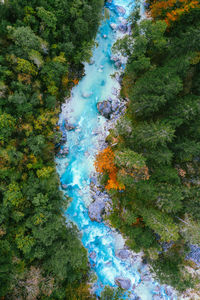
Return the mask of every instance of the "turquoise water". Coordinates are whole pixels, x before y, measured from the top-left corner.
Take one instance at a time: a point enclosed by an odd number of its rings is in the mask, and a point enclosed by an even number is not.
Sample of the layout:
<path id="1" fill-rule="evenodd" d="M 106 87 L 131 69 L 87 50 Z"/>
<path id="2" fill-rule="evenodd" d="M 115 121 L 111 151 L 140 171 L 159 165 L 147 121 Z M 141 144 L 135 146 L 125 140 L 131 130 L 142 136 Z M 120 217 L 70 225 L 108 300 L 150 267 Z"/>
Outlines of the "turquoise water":
<path id="1" fill-rule="evenodd" d="M 115 286 L 114 277 L 123 277 L 131 280 L 131 295 L 127 296 L 127 299 L 135 299 L 135 295 L 139 296 L 142 300 L 150 300 L 160 293 L 159 299 L 177 299 L 166 295 L 164 287 L 160 287 L 149 275 L 148 267 L 142 263 L 139 256 L 132 255 L 126 260 L 122 260 L 115 255 L 117 250 L 123 248 L 123 239 L 117 232 L 103 223 L 91 221 L 88 214 L 88 206 L 91 201 L 90 185 L 91 177 L 94 172 L 94 165 L 95 155 L 98 153 L 99 147 L 103 147 L 103 143 L 104 137 L 107 133 L 107 121 L 97 113 L 97 102 L 113 97 L 113 88 L 119 91 L 120 87 L 116 79 L 110 76 L 117 71 L 111 58 L 111 49 L 116 39 L 121 36 L 110 28 L 110 22 L 119 25 L 122 20 L 122 15 L 116 14 L 116 5 L 122 6 L 126 9 L 126 13 L 123 17 L 127 18 L 134 5 L 133 1 L 127 0 L 113 0 L 112 4 L 106 4 L 110 11 L 110 20 L 103 20 L 96 38 L 97 45 L 93 51 L 92 64 L 85 63 L 85 75 L 76 87 L 73 88 L 70 99 L 63 105 L 60 117 L 60 125 L 62 130 L 67 137 L 67 141 L 64 146 L 69 148 L 69 155 L 65 158 L 56 158 L 58 174 L 59 173 L 62 185 L 67 185 L 67 194 L 73 199 L 66 212 L 67 218 L 75 223 L 82 234 L 82 242 L 84 246 L 88 251 L 88 255 L 96 253 L 93 258 L 89 258 L 92 270 L 96 273 L 98 279 L 94 287 L 97 296 L 105 285 Z M 71 123 L 76 126 L 76 130 L 66 131 L 64 124 L 66 119 Z"/>

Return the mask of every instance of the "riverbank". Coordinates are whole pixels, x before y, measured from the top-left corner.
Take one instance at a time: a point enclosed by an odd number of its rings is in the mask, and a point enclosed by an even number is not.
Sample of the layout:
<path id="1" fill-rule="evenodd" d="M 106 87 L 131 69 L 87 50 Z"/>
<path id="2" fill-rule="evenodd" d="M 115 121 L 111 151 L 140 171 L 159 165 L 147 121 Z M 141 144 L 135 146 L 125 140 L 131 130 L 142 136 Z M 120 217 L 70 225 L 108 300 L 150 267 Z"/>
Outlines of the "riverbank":
<path id="1" fill-rule="evenodd" d="M 157 277 L 163 283 L 167 283 L 174 286 L 180 293 L 180 298 L 192 292 L 193 297 L 198 298 L 199 276 L 198 268 L 199 254 L 199 248 L 191 245 L 199 243 L 199 211 L 198 197 L 199 191 L 199 154 L 198 150 L 199 136 L 196 131 L 199 111 L 196 104 L 199 98 L 198 78 L 199 60 L 186 60 L 191 55 L 183 38 L 185 30 L 190 37 L 192 32 L 199 24 L 198 15 L 199 11 L 195 6 L 186 11 L 182 10 L 183 14 L 177 18 L 171 19 L 168 10 L 175 14 L 177 10 L 176 5 L 163 8 L 166 15 L 159 10 L 158 3 L 149 0 L 149 13 L 153 19 L 143 20 L 139 25 L 134 18 L 133 34 L 129 41 L 125 40 L 118 45 L 122 52 L 128 53 L 129 59 L 123 80 L 122 96 L 130 98 L 127 112 L 107 139 L 109 143 L 106 151 L 104 150 L 98 155 L 97 162 L 98 171 L 103 174 L 102 181 L 112 198 L 113 210 L 109 218 L 113 226 L 122 232 L 127 238 L 128 245 L 135 251 L 143 250 Z M 188 260 L 190 249 L 194 249 L 194 257 L 197 265 Z M 196 56 L 199 43 L 195 39 L 192 55 Z M 181 56 L 176 53 L 177 45 L 182 45 L 178 48 Z M 191 73 L 190 86 L 186 83 L 188 79 Z M 193 110 L 193 117 L 188 111 Z M 189 129 L 192 135 L 187 134 Z M 137 18 L 137 12 L 133 15 Z"/>
<path id="2" fill-rule="evenodd" d="M 67 103 L 62 106 L 62 110 L 59 122 L 60 127 L 66 136 L 66 143 L 62 146 L 68 148 L 68 154 L 66 158 L 60 157 L 56 158 L 58 172 L 60 176 L 63 190 L 72 200 L 66 212 L 67 218 L 75 223 L 82 234 L 81 239 L 84 246 L 88 251 L 91 268 L 97 276 L 97 280 L 93 286 L 93 291 L 98 297 L 103 289 L 106 285 L 113 287 L 119 285 L 125 287 L 130 293 L 129 299 L 135 299 L 139 297 L 143 300 L 156 299 L 156 297 L 163 297 L 163 299 L 176 299 L 171 295 L 167 297 L 167 288 L 160 286 L 151 277 L 146 263 L 142 262 L 141 257 L 124 248 L 124 241 L 120 234 L 106 225 L 101 218 L 101 213 L 104 204 L 109 202 L 107 195 L 101 188 L 91 190 L 91 185 L 95 186 L 99 185 L 94 166 L 95 158 L 98 152 L 106 147 L 105 141 L 110 129 L 112 128 L 120 115 L 117 111 L 121 105 L 122 114 L 126 107 L 126 101 L 120 102 L 118 98 L 120 90 L 120 75 L 117 76 L 117 80 L 111 75 L 117 71 L 116 67 L 123 67 L 123 64 L 111 56 L 111 48 L 117 37 L 116 32 L 117 28 L 121 28 L 120 33 L 126 29 L 120 26 L 123 20 L 121 15 L 125 13 L 124 18 L 131 12 L 132 6 L 124 0 L 117 0 L 107 6 L 110 10 L 110 18 L 103 22 L 100 27 L 96 42 L 98 46 L 93 51 L 92 62 L 85 64 L 85 75 L 79 83 L 72 91 L 71 97 Z M 109 114 L 109 109 L 113 110 L 113 117 Z M 103 116 L 105 114 L 111 121 L 106 120 Z M 98 102 L 104 102 L 101 108 Z M 94 204 L 94 201 L 101 202 L 100 204 Z M 113 103 L 110 98 L 114 99 Z M 98 111 L 98 106 L 101 114 Z"/>

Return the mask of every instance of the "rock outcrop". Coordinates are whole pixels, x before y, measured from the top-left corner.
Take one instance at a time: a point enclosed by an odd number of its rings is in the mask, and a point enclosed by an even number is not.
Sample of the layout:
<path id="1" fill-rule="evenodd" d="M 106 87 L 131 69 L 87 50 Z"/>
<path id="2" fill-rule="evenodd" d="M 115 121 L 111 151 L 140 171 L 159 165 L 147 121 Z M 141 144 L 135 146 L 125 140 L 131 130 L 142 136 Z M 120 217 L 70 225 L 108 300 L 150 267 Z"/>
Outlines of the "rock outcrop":
<path id="1" fill-rule="evenodd" d="M 76 126 L 70 123 L 66 120 L 65 123 L 65 129 L 69 131 L 73 130 L 77 127 Z"/>
<path id="2" fill-rule="evenodd" d="M 105 203 L 104 202 L 100 200 L 97 200 L 95 201 L 89 205 L 89 216 L 92 221 L 94 221 L 101 222 L 102 220 L 102 214 L 104 210 L 105 206 Z"/>
<path id="3" fill-rule="evenodd" d="M 124 7 L 120 6 L 116 6 L 116 11 L 118 15 L 123 16 L 126 14 L 126 11 Z"/>
<path id="4" fill-rule="evenodd" d="M 97 105 L 98 110 L 100 113 L 100 114 L 104 116 L 104 117 L 109 119 L 112 113 L 113 113 L 112 106 L 112 101 L 108 100 L 102 102 L 99 102 Z"/>
<path id="5" fill-rule="evenodd" d="M 115 280 L 115 284 L 119 286 L 120 288 L 128 290 L 131 288 L 131 283 L 130 279 L 121 277 L 116 277 Z"/>
<path id="6" fill-rule="evenodd" d="M 123 250 L 119 250 L 116 254 L 116 256 L 123 260 L 128 259 L 130 255 L 130 252 L 128 250 L 122 249 Z"/>

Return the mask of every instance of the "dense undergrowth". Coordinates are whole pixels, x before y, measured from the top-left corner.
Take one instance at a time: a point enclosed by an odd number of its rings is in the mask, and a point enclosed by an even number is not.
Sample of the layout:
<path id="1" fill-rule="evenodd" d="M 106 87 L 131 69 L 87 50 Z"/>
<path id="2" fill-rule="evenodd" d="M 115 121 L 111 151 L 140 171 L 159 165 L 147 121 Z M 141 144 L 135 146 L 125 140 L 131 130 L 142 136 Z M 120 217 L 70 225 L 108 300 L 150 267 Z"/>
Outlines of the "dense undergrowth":
<path id="1" fill-rule="evenodd" d="M 83 68 L 81 62 L 89 59 L 92 45 L 98 27 L 103 5 L 103 0 L 85 0 L 30 0 L 6 0 L 0 3 L 0 167 L 0 285 L 0 298 L 5 299 L 79 299 L 79 295 L 85 295 L 87 287 L 79 284 L 85 280 L 88 270 L 88 263 L 86 251 L 81 245 L 76 228 L 66 226 L 63 211 L 66 205 L 66 201 L 59 189 L 59 181 L 56 173 L 54 160 L 55 150 L 55 145 L 61 138 L 59 129 L 56 125 L 61 104 L 73 85 L 77 83 Z"/>
<path id="2" fill-rule="evenodd" d="M 128 61 L 123 79 L 121 96 L 129 100 L 126 113 L 108 137 L 109 148 L 98 155 L 96 164 L 97 170 L 104 173 L 102 180 L 112 197 L 113 209 L 109 218 L 112 224 L 122 232 L 127 238 L 127 244 L 135 251 L 143 250 L 157 278 L 163 283 L 171 285 L 181 292 L 189 288 L 198 290 L 199 280 L 195 273 L 195 264 L 186 259 L 190 244 L 200 244 L 200 175 L 200 121 L 199 117 L 200 109 L 200 7 L 198 1 L 161 1 L 149 1 L 146 5 L 149 18 L 139 21 L 139 11 L 137 7 L 131 16 L 132 26 L 132 35 L 118 41 L 115 48 L 128 56 Z M 108 159 L 108 153 L 112 159 Z"/>

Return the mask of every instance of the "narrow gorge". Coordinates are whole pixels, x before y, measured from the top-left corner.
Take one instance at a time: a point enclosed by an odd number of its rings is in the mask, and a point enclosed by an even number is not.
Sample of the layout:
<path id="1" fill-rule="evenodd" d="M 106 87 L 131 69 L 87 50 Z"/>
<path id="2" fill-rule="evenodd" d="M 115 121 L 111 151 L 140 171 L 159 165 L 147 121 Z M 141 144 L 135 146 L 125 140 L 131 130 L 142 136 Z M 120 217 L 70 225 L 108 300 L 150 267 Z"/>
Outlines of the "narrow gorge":
<path id="1" fill-rule="evenodd" d="M 95 158 L 99 151 L 106 147 L 105 139 L 113 125 L 125 108 L 124 100 L 119 99 L 120 85 L 120 73 L 124 69 L 126 59 L 116 57 L 112 52 L 112 47 L 116 40 L 125 34 L 129 34 L 130 28 L 127 19 L 132 10 L 134 5 L 133 1 L 121 0 L 115 0 L 106 2 L 105 9 L 108 16 L 101 23 L 96 39 L 96 43 L 90 63 L 85 63 L 85 74 L 81 81 L 72 89 L 71 96 L 62 107 L 59 123 L 65 141 L 56 158 L 57 167 L 63 192 L 72 199 L 65 214 L 67 219 L 75 223 L 81 233 L 82 242 L 88 253 L 91 268 L 97 276 L 97 280 L 92 287 L 93 291 L 98 297 L 105 285 L 114 286 L 119 286 L 127 290 L 126 299 L 140 299 L 144 300 L 157 299 L 176 299 L 170 287 L 160 285 L 153 279 L 148 267 L 142 260 L 142 255 L 131 252 L 125 245 L 122 237 L 119 232 L 111 228 L 102 220 L 101 211 L 109 209 L 110 199 L 98 181 L 94 166 Z M 99 113 L 98 108 L 103 113 Z"/>

